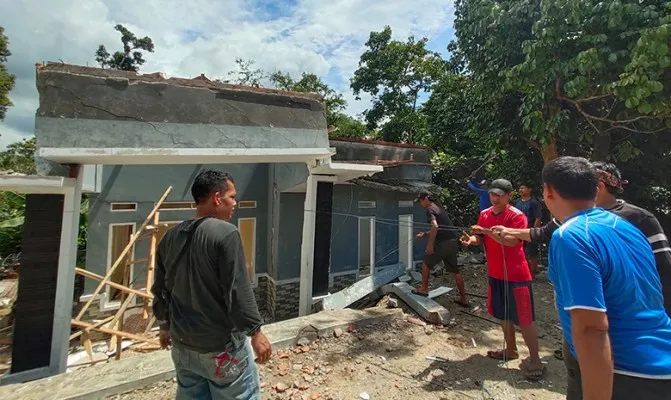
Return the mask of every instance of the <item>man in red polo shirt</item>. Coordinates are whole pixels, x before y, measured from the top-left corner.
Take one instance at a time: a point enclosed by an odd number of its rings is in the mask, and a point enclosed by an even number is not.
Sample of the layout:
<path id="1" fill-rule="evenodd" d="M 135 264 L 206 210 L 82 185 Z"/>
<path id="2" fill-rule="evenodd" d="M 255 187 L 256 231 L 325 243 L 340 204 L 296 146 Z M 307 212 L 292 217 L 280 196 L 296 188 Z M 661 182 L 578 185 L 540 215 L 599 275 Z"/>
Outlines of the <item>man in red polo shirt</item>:
<path id="1" fill-rule="evenodd" d="M 464 232 L 460 240 L 464 246 L 478 245 L 484 242 L 486 250 L 489 280 L 488 291 L 488 313 L 501 321 L 506 345 L 504 349 L 488 351 L 487 355 L 491 358 L 505 361 L 519 358 L 515 338 L 515 324 L 520 327 L 525 342 L 529 350 L 530 357 L 522 361 L 521 367 L 528 379 L 537 380 L 543 377 L 544 367 L 539 357 L 537 332 L 533 323 L 535 318 L 530 271 L 526 259 L 522 241 L 512 238 L 502 239 L 500 235 L 492 233 L 491 227 L 499 225 L 511 228 L 523 229 L 527 227 L 527 220 L 524 213 L 509 204 L 513 187 L 511 183 L 504 179 L 497 179 L 489 185 L 489 194 L 492 206 L 480 213 L 477 225 L 472 227 L 471 235 Z"/>

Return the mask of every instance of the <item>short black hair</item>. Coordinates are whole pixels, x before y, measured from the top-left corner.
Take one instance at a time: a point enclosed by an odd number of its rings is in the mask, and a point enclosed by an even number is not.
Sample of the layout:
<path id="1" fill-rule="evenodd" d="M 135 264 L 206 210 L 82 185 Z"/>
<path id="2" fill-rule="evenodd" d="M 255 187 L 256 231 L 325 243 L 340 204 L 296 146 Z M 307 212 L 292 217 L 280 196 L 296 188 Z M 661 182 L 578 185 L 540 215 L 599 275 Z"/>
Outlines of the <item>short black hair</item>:
<path id="1" fill-rule="evenodd" d="M 622 178 L 622 175 L 619 169 L 614 164 L 601 161 L 595 161 L 593 164 L 597 170 L 597 172 L 599 175 L 599 179 L 603 181 L 608 192 L 614 195 L 619 194 L 623 192 L 623 186 L 628 182 Z"/>
<path id="2" fill-rule="evenodd" d="M 584 158 L 580 157 L 574 157 L 564 156 L 551 161 L 544 166 L 542 173 L 542 178 L 544 183 L 552 187 L 562 197 L 569 200 L 582 200 L 587 201 L 595 199 L 599 182 L 598 175 L 596 168 L 591 162 Z"/>
<path id="3" fill-rule="evenodd" d="M 226 191 L 229 182 L 234 183 L 232 176 L 225 172 L 213 170 L 202 170 L 196 177 L 191 188 L 191 193 L 196 204 L 200 204 L 206 200 L 211 193 L 218 191 Z"/>

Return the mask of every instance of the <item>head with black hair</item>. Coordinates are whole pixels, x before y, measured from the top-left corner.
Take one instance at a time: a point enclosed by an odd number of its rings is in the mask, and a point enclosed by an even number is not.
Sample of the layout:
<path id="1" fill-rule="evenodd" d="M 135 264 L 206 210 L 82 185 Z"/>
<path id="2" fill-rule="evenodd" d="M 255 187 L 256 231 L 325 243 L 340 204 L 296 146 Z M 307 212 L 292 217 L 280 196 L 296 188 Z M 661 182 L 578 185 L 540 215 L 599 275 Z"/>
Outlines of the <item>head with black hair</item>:
<path id="1" fill-rule="evenodd" d="M 530 185 L 525 182 L 519 185 L 519 192 L 520 196 L 524 199 L 527 199 L 531 197 L 532 193 L 532 186 Z"/>
<path id="2" fill-rule="evenodd" d="M 543 185 L 543 196 L 546 204 L 551 213 L 559 220 L 563 221 L 578 212 L 587 209 L 593 208 L 599 182 L 597 171 L 593 164 L 583 157 L 560 157 L 546 164 L 542 171 Z"/>
<path id="3" fill-rule="evenodd" d="M 599 180 L 598 191 L 596 199 L 596 204 L 601 207 L 608 209 L 614 207 L 617 203 L 616 195 L 623 193 L 624 186 L 629 182 L 621 177 L 623 176 L 615 164 L 598 161 L 592 163 L 597 170 Z"/>
<path id="4" fill-rule="evenodd" d="M 237 193 L 232 177 L 227 173 L 221 171 L 211 170 L 202 170 L 196 177 L 191 188 L 191 193 L 196 204 L 197 212 L 198 216 L 208 216 L 223 220 L 228 220 L 232 218 L 235 206 L 237 205 L 236 198 Z"/>

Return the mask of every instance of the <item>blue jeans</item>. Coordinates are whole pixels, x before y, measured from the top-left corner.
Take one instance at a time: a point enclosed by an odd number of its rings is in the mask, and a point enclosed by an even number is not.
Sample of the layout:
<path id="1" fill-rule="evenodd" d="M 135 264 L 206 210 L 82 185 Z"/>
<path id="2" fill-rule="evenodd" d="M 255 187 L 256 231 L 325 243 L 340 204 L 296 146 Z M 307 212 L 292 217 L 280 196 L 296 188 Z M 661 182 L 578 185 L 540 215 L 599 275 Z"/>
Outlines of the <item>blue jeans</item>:
<path id="1" fill-rule="evenodd" d="M 223 352 L 201 353 L 172 345 L 172 358 L 175 366 L 177 381 L 177 389 L 176 400 L 261 400 L 259 376 L 250 339 L 246 338 L 244 342 L 236 346 L 231 346 Z"/>

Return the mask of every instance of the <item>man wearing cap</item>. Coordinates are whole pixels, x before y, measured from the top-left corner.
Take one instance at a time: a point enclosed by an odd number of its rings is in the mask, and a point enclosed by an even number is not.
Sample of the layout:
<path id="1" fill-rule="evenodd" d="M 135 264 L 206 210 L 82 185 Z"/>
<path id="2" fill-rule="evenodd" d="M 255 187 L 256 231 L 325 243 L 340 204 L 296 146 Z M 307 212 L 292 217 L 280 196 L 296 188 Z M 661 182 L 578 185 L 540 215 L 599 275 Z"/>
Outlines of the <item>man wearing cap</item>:
<path id="1" fill-rule="evenodd" d="M 429 281 L 430 269 L 442 261 L 445 267 L 445 270 L 454 274 L 460 298 L 454 302 L 464 307 L 468 307 L 469 305 L 466 300 L 464 279 L 460 273 L 460 269 L 457 261 L 459 248 L 456 234 L 450 229 L 453 229 L 451 220 L 445 211 L 439 206 L 432 201 L 430 193 L 426 192 L 421 192 L 416 201 L 426 210 L 427 222 L 430 227 L 428 232 L 419 232 L 415 237 L 420 238 L 428 234 L 429 237 L 422 266 L 422 284 L 420 288 L 413 289 L 412 293 L 424 297 L 428 296 L 429 288 Z"/>
<path id="2" fill-rule="evenodd" d="M 527 228 L 527 218 L 521 211 L 509 204 L 514 186 L 506 179 L 496 179 L 489 185 L 489 193 L 492 206 L 480 213 L 478 224 L 472 227 L 470 235 L 464 232 L 460 240 L 464 246 L 480 245 L 483 241 L 486 249 L 489 280 L 488 291 L 488 313 L 501 321 L 506 345 L 504 349 L 487 351 L 488 357 L 505 361 L 519 358 L 515 337 L 515 325 L 519 326 L 531 356 L 522 362 L 521 367 L 528 379 L 535 380 L 541 379 L 545 371 L 539 356 L 537 332 L 534 324 L 535 314 L 533 300 L 532 279 L 523 249 L 523 241 L 513 237 L 508 237 L 504 240 L 501 236 L 492 232 L 490 228 L 500 226 L 521 229 Z"/>

